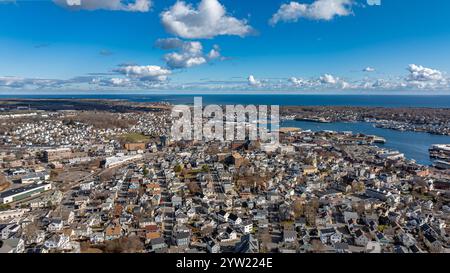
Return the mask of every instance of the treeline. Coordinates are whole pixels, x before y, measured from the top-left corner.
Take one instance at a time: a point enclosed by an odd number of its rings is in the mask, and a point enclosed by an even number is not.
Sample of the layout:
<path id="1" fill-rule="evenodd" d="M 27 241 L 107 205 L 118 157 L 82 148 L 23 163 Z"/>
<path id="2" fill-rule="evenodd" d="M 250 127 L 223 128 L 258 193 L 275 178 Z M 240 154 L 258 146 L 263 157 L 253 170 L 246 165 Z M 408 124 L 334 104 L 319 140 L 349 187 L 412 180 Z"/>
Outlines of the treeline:
<path id="1" fill-rule="evenodd" d="M 134 120 L 122 118 L 118 118 L 118 116 L 114 114 L 106 112 L 80 112 L 75 116 L 67 118 L 62 121 L 67 124 L 78 122 L 85 124 L 91 125 L 96 128 L 99 129 L 116 128 L 120 128 L 125 129 L 131 126 L 136 124 L 136 121 Z"/>

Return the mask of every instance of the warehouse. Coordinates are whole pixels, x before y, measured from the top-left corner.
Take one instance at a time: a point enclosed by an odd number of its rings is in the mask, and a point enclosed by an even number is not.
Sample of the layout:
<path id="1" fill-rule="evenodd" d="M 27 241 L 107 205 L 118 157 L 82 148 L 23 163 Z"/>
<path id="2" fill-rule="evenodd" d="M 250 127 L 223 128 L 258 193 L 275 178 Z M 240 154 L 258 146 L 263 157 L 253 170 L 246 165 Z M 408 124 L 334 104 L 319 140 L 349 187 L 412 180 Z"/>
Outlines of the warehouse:
<path id="1" fill-rule="evenodd" d="M 0 204 L 6 204 L 22 200 L 33 196 L 49 190 L 51 189 L 51 184 L 45 183 L 41 184 L 34 184 L 23 187 L 13 189 L 0 193 Z"/>

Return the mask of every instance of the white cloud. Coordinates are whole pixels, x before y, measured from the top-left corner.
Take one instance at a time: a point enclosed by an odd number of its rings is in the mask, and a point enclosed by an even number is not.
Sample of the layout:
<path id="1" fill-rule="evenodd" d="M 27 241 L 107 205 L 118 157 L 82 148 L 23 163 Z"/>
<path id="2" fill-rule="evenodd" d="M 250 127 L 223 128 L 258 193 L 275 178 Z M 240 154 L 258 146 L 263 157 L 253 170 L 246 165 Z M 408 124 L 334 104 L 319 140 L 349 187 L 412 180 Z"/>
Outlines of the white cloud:
<path id="1" fill-rule="evenodd" d="M 119 68 L 113 71 L 123 74 L 128 77 L 138 79 L 142 81 L 166 81 L 168 76 L 171 74 L 171 71 L 163 68 L 159 66 L 153 65 L 143 66 L 132 65 L 128 66 L 124 66 Z"/>
<path id="2" fill-rule="evenodd" d="M 410 73 L 407 79 L 409 81 L 440 81 L 444 80 L 444 77 L 442 72 L 438 70 L 424 67 L 420 65 L 412 64 L 408 66 L 408 70 Z"/>
<path id="3" fill-rule="evenodd" d="M 375 68 L 371 67 L 367 67 L 363 69 L 363 72 L 366 72 L 371 73 L 369 72 L 374 72 L 377 70 Z"/>
<path id="4" fill-rule="evenodd" d="M 132 1 L 120 0 L 53 0 L 54 3 L 65 8 L 79 10 L 101 10 L 99 9 L 108 10 L 120 11 L 137 12 L 147 12 L 151 9 L 152 5 L 152 0 L 136 0 Z"/>
<path id="5" fill-rule="evenodd" d="M 194 39 L 199 38 L 212 38 L 221 35 L 235 35 L 243 37 L 249 34 L 253 29 L 248 25 L 246 20 L 240 20 L 228 15 L 224 6 L 217 0 L 201 0 L 196 10 L 192 5 L 182 1 L 178 1 L 171 7 L 167 10 L 161 13 L 161 19 L 164 26 L 167 31 L 182 38 Z"/>
<path id="6" fill-rule="evenodd" d="M 287 4 L 283 4 L 279 9 L 272 17 L 269 22 L 272 26 L 280 22 L 297 22 L 301 18 L 309 19 L 314 20 L 330 20 L 337 16 L 346 16 L 351 14 L 352 12 L 351 8 L 354 3 L 354 0 L 317 0 L 310 4 L 304 4 L 296 2 L 291 2 Z"/>
<path id="7" fill-rule="evenodd" d="M 175 53 L 172 53 L 166 54 L 164 58 L 168 66 L 173 69 L 189 68 L 195 66 L 197 66 L 203 64 L 207 62 L 205 58 L 200 56 L 192 56 L 188 54 L 173 52 Z"/>
<path id="8" fill-rule="evenodd" d="M 444 76 L 444 73 L 438 70 L 414 64 L 410 64 L 407 69 L 409 73 L 405 80 L 406 81 L 405 85 L 414 88 L 425 89 L 423 88 L 431 89 L 435 89 L 448 88 L 449 79 Z"/>
<path id="9" fill-rule="evenodd" d="M 370 6 L 380 6 L 381 4 L 381 0 L 367 0 L 367 4 Z"/>
<path id="10" fill-rule="evenodd" d="M 37 89 L 47 87 L 56 87 L 63 83 L 64 82 L 63 80 L 51 79 L 28 78 L 18 77 L 0 77 L 0 87 L 9 88 L 35 88 Z"/>
<path id="11" fill-rule="evenodd" d="M 292 77 L 288 79 L 289 86 L 292 87 L 298 88 L 315 90 L 330 89 L 349 89 L 354 87 L 354 85 L 338 77 L 334 76 L 330 74 L 325 74 L 317 78 L 305 79 L 304 78 Z"/>
<path id="12" fill-rule="evenodd" d="M 297 87 L 299 87 L 310 86 L 310 82 L 307 80 L 305 80 L 301 78 L 291 77 L 288 81 L 293 85 Z"/>
<path id="13" fill-rule="evenodd" d="M 220 47 L 218 45 L 214 45 L 213 47 L 207 55 L 207 59 L 210 60 L 212 60 L 217 59 L 222 57 L 220 51 Z"/>
<path id="14" fill-rule="evenodd" d="M 109 79 L 109 82 L 113 85 L 118 86 L 122 86 L 127 84 L 130 83 L 130 80 L 126 78 L 113 78 Z"/>
<path id="15" fill-rule="evenodd" d="M 257 80 L 253 75 L 250 75 L 248 78 L 248 84 L 253 87 L 258 87 L 262 86 L 262 85 L 261 81 Z"/>
<path id="16" fill-rule="evenodd" d="M 195 66 L 201 65 L 214 60 L 221 56 L 220 49 L 216 44 L 206 56 L 203 52 L 203 47 L 201 43 L 197 41 L 183 41 L 177 38 L 170 38 L 168 39 L 158 39 L 155 45 L 162 49 L 177 49 L 178 51 L 166 54 L 164 58 L 168 67 L 171 69 L 176 69 L 189 68 Z"/>
<path id="17" fill-rule="evenodd" d="M 327 74 L 325 74 L 319 78 L 319 81 L 324 84 L 335 84 L 339 82 L 339 78 L 332 76 L 334 75 Z"/>

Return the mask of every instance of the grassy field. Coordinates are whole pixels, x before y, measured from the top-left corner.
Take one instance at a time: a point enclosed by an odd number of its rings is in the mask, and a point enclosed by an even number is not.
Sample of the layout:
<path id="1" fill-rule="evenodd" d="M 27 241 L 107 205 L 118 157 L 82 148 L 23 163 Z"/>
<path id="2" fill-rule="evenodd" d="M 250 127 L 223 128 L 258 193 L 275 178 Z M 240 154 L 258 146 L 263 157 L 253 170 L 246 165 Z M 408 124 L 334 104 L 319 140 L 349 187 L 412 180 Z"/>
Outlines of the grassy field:
<path id="1" fill-rule="evenodd" d="M 121 141 L 128 143 L 140 143 L 147 142 L 149 141 L 149 137 L 139 133 L 129 133 L 121 136 Z"/>

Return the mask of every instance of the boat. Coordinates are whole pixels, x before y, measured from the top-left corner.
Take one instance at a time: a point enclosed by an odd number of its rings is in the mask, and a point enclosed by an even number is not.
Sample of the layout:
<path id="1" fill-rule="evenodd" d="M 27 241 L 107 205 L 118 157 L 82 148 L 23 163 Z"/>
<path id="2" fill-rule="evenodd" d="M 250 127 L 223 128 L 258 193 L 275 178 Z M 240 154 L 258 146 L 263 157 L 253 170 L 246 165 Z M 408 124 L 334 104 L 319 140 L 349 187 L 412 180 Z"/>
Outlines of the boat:
<path id="1" fill-rule="evenodd" d="M 439 169 L 446 169 L 444 170 L 450 169 L 450 162 L 445 161 L 441 160 L 437 160 L 433 162 L 433 166 Z"/>
<path id="2" fill-rule="evenodd" d="M 442 160 L 446 160 L 450 161 L 450 144 L 434 144 L 436 145 L 432 145 L 429 149 L 430 158 Z"/>

